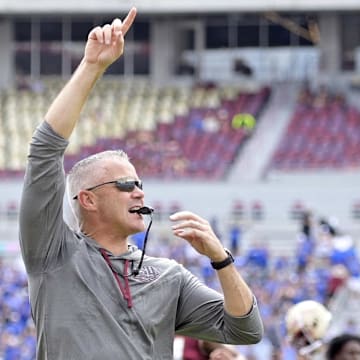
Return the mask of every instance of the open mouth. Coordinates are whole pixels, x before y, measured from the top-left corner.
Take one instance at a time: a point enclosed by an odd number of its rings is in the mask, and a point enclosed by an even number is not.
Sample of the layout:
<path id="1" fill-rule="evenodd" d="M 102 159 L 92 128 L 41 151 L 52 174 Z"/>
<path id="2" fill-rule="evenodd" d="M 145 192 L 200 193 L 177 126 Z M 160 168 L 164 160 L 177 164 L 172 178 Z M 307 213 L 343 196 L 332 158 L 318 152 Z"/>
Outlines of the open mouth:
<path id="1" fill-rule="evenodd" d="M 134 206 L 129 209 L 129 213 L 138 213 L 139 209 L 143 208 L 141 207 L 143 206 Z"/>

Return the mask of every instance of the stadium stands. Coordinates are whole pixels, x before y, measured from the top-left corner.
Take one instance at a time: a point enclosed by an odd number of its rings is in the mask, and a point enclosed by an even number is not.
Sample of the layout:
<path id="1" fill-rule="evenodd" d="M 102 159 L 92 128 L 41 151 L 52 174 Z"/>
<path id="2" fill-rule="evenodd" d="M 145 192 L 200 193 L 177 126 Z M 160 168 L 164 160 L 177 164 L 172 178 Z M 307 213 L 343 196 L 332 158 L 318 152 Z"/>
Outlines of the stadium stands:
<path id="1" fill-rule="evenodd" d="M 328 89 L 321 89 L 317 94 L 305 89 L 300 95 L 294 113 L 286 131 L 282 138 L 274 155 L 270 167 L 277 170 L 287 171 L 309 169 L 346 169 L 359 168 L 360 164 L 360 111 L 351 105 L 340 95 L 333 95 Z"/>
<path id="2" fill-rule="evenodd" d="M 270 92 L 269 88 L 265 87 L 251 93 L 234 86 L 199 85 L 192 87 L 171 86 L 160 88 L 153 87 L 145 80 L 124 81 L 108 80 L 99 84 L 83 113 L 83 118 L 75 132 L 66 154 L 65 165 L 67 171 L 78 160 L 94 152 L 107 149 L 122 148 L 127 152 L 135 165 L 141 169 L 142 177 L 175 179 L 192 178 L 222 179 L 235 159 L 243 142 L 251 133 L 244 127 L 232 128 L 232 120 L 235 115 L 244 113 L 257 117 L 266 103 Z M 3 133 L 0 144 L 2 151 L 0 158 L 0 176 L 5 177 L 22 173 L 28 143 L 33 129 L 42 120 L 49 102 L 57 91 L 63 84 L 62 80 L 48 79 L 43 81 L 41 89 L 25 89 L 7 92 L 3 97 L 2 121 Z"/>
<path id="3" fill-rule="evenodd" d="M 122 148 L 129 153 L 135 165 L 142 168 L 142 176 L 146 178 L 178 179 L 203 178 L 218 180 L 224 177 L 233 163 L 249 134 L 245 127 L 233 127 L 232 120 L 237 114 L 250 114 L 257 118 L 266 105 L 271 91 L 267 86 L 251 93 L 238 87 L 230 86 L 202 85 L 194 86 L 174 85 L 161 88 L 153 86 L 146 80 L 120 81 L 112 79 L 99 84 L 83 113 L 83 119 L 75 132 L 70 146 L 67 151 L 65 165 L 67 171 L 80 158 L 94 152 L 110 148 Z M 268 167 L 271 170 L 289 171 L 309 169 L 351 169 L 360 167 L 360 112 L 341 95 L 334 94 L 325 88 L 316 93 L 306 89 L 302 90 L 287 128 L 281 139 Z M 36 125 L 42 120 L 49 103 L 65 81 L 55 78 L 47 78 L 27 89 L 11 90 L 1 94 L 0 111 L 0 178 L 6 178 L 23 174 L 23 161 L 27 153 L 27 144 Z"/>

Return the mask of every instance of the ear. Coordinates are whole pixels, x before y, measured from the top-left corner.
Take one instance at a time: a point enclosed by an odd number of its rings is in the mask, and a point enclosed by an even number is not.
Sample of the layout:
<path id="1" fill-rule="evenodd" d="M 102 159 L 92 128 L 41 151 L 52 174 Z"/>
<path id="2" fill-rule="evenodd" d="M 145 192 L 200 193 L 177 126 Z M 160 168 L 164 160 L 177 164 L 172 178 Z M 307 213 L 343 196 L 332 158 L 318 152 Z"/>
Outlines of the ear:
<path id="1" fill-rule="evenodd" d="M 96 202 L 96 197 L 93 192 L 85 190 L 81 190 L 78 195 L 78 199 L 80 206 L 84 209 L 88 211 L 91 211 L 96 210 L 97 205 Z"/>

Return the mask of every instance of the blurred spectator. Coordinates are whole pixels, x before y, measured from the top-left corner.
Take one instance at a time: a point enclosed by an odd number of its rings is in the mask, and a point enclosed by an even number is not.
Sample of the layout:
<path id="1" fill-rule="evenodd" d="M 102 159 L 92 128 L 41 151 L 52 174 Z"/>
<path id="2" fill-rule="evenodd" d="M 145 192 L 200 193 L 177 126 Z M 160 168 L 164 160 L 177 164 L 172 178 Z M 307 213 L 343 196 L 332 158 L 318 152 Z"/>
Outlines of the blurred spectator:
<path id="1" fill-rule="evenodd" d="M 304 211 L 303 210 L 302 215 L 301 231 L 309 240 L 313 235 L 313 224 L 312 213 L 309 211 Z"/>
<path id="2" fill-rule="evenodd" d="M 330 276 L 328 280 L 327 287 L 327 298 L 331 298 L 339 288 L 340 288 L 345 284 L 349 277 L 349 272 L 345 266 L 341 264 L 340 264 L 333 266 L 330 271 Z"/>
<path id="3" fill-rule="evenodd" d="M 223 344 L 202 340 L 195 339 L 188 337 L 177 336 L 174 341 L 174 360 L 246 360 L 244 356 L 242 356 L 234 346 Z"/>
<path id="4" fill-rule="evenodd" d="M 230 235 L 229 233 L 230 241 L 230 247 L 231 251 L 234 255 L 238 255 L 239 253 L 241 242 L 242 231 L 240 225 L 236 223 L 235 223 L 231 225 L 230 230 Z"/>
<path id="5" fill-rule="evenodd" d="M 16 269 L 14 265 L 10 265 L 0 262 L 0 328 L 1 332 L 0 341 L 0 359 L 9 360 L 31 360 L 35 359 L 36 344 L 35 341 L 35 330 L 30 315 L 30 310 L 27 291 L 27 279 L 24 272 Z"/>
<path id="6" fill-rule="evenodd" d="M 328 348 L 326 354 L 326 360 L 360 360 L 360 337 L 356 335 L 348 334 L 343 334 L 333 338 L 328 345 Z"/>
<path id="7" fill-rule="evenodd" d="M 248 265 L 258 267 L 263 269 L 267 269 L 269 261 L 269 257 L 270 255 L 266 246 L 265 245 L 260 243 L 261 242 L 256 242 L 249 250 L 246 256 L 247 264 Z"/>

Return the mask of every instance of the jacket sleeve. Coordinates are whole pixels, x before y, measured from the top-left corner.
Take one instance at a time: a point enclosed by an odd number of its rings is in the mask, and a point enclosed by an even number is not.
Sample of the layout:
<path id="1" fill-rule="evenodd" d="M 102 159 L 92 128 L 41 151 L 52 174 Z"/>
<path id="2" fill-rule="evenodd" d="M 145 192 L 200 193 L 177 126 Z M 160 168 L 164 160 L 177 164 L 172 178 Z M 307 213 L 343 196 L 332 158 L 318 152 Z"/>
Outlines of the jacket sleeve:
<path id="1" fill-rule="evenodd" d="M 51 266 L 56 266 L 56 262 L 61 260 L 62 249 L 65 245 L 65 234 L 70 231 L 63 221 L 62 209 L 65 186 L 65 175 L 63 165 L 64 153 L 68 142 L 53 131 L 47 122 L 43 122 L 35 131 L 31 141 L 20 204 L 19 231 L 20 245 L 24 262 L 28 272 L 43 272 Z"/>
<path id="2" fill-rule="evenodd" d="M 258 343 L 262 338 L 264 330 L 260 314 L 255 297 L 251 311 L 247 315 L 239 317 L 234 317 L 224 311 L 223 295 L 204 285 L 186 269 L 182 268 L 184 275 L 184 281 L 179 302 L 176 327 L 176 332 L 179 334 L 220 343 L 241 345 Z"/>

